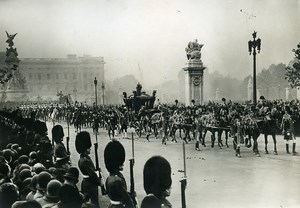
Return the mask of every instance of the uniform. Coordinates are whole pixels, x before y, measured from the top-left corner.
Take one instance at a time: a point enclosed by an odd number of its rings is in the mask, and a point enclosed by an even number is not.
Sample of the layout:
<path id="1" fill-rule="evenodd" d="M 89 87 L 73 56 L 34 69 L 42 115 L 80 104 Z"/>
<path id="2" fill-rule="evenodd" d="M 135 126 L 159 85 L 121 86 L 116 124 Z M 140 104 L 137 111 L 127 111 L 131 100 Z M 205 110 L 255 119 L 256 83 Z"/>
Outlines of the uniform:
<path id="1" fill-rule="evenodd" d="M 83 180 L 81 186 L 81 190 L 84 194 L 89 195 L 90 199 L 91 197 L 91 202 L 97 206 L 98 207 L 100 207 L 98 198 L 99 194 L 98 187 L 100 183 L 98 176 L 95 171 L 96 171 L 96 169 L 92 160 L 89 155 L 90 153 L 91 144 L 91 140 L 90 136 L 88 132 L 83 131 L 78 134 L 77 134 L 75 142 L 76 151 L 80 154 L 80 158 L 78 162 L 78 166 L 80 170 L 83 175 Z"/>
<path id="2" fill-rule="evenodd" d="M 113 140 L 106 145 L 104 152 L 104 160 L 106 168 L 110 174 L 106 181 L 106 186 L 108 195 L 111 201 L 110 202 L 109 208 L 118 208 L 120 207 L 133 208 L 134 206 L 130 196 L 127 192 L 127 187 L 125 179 L 121 172 L 123 170 L 123 166 L 125 159 L 125 150 L 122 144 L 119 141 Z"/>

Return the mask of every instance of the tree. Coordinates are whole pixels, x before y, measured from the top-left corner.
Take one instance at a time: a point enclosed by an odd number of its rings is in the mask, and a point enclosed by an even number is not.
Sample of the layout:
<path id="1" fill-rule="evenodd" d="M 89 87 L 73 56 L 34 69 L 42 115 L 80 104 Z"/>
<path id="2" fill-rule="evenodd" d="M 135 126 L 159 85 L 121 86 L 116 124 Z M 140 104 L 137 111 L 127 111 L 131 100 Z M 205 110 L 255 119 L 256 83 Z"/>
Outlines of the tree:
<path id="1" fill-rule="evenodd" d="M 295 49 L 291 50 L 295 53 L 295 60 L 288 66 L 286 68 L 285 78 L 287 79 L 290 84 L 292 88 L 299 86 L 300 86 L 300 42 L 297 46 L 297 49 Z"/>

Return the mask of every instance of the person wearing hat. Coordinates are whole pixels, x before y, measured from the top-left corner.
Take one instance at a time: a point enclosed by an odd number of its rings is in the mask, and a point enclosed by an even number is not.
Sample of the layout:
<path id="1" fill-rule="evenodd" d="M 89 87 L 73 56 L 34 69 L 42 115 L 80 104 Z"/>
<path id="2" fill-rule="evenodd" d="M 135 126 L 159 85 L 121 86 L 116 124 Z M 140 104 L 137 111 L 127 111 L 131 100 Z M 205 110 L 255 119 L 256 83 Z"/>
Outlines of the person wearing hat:
<path id="1" fill-rule="evenodd" d="M 143 181 L 144 189 L 147 195 L 152 194 L 158 199 L 161 206 L 161 207 L 166 208 L 171 208 L 172 204 L 165 198 L 169 196 L 170 196 L 170 192 L 172 183 L 171 172 L 171 167 L 168 161 L 164 158 L 160 156 L 154 156 L 147 160 L 147 161 L 144 166 L 143 173 Z"/>
<path id="2" fill-rule="evenodd" d="M 46 189 L 48 184 L 52 179 L 52 178 L 51 174 L 45 171 L 44 171 L 40 173 L 39 174 L 37 178 L 37 182 L 36 189 L 37 189 L 36 193 L 33 198 L 35 200 L 37 200 L 39 198 L 43 198 L 41 197 L 45 196 Z"/>
<path id="3" fill-rule="evenodd" d="M 144 198 L 141 203 L 141 208 L 161 208 L 161 206 L 160 202 L 157 197 L 152 194 L 149 194 L 145 197 Z"/>
<path id="4" fill-rule="evenodd" d="M 99 194 L 98 188 L 101 184 L 97 174 L 95 166 L 92 160 L 89 155 L 90 155 L 91 149 L 91 140 L 90 135 L 87 131 L 83 131 L 79 133 L 78 133 L 76 137 L 75 142 L 76 151 L 80 154 L 80 158 L 78 162 L 78 166 L 80 170 L 83 175 L 83 179 L 81 185 L 81 190 L 84 194 L 89 196 L 91 200 L 91 202 L 97 206 L 98 207 L 100 207 L 98 198 Z"/>
<path id="5" fill-rule="evenodd" d="M 29 187 L 31 191 L 27 194 L 26 199 L 26 201 L 33 201 L 37 190 L 36 185 L 37 187 L 37 181 L 38 175 L 36 175 L 38 174 L 34 175 L 31 179 Z"/>
<path id="6" fill-rule="evenodd" d="M 62 185 L 58 180 L 54 179 L 55 180 L 51 180 L 47 185 L 47 187 L 46 191 L 45 196 L 41 198 L 39 198 L 36 200 L 43 208 L 46 204 L 47 206 L 45 207 L 52 207 L 56 204 L 58 203 L 59 199 L 59 192 Z"/>
<path id="7" fill-rule="evenodd" d="M 63 139 L 64 135 L 63 128 L 61 125 L 57 125 L 52 128 L 52 138 L 55 143 L 54 149 L 55 165 L 57 168 L 61 168 L 66 170 L 69 169 L 71 164 L 70 159 L 65 146 L 63 143 Z"/>
<path id="8" fill-rule="evenodd" d="M 123 146 L 120 142 L 116 140 L 111 140 L 106 146 L 104 152 L 104 160 L 106 168 L 110 174 L 109 175 L 106 180 L 106 186 L 108 195 L 110 199 L 110 203 L 109 208 L 125 207 L 129 208 L 133 208 L 134 205 L 130 196 L 127 192 L 127 187 L 125 179 L 121 172 L 123 169 L 125 158 L 125 150 Z"/>
<path id="9" fill-rule="evenodd" d="M 19 192 L 18 188 L 15 184 L 11 183 L 5 183 L 0 186 L 0 207 L 3 208 L 11 208 L 12 205 L 18 200 L 19 196 Z"/>
<path id="10" fill-rule="evenodd" d="M 78 183 L 79 179 L 79 170 L 75 167 L 71 167 L 64 176 L 64 185 L 69 185 L 75 187 L 77 189 L 78 189 L 76 184 Z"/>
<path id="11" fill-rule="evenodd" d="M 59 191 L 59 202 L 51 208 L 82 208 L 83 201 L 78 190 L 72 186 L 62 186 Z"/>
<path id="12" fill-rule="evenodd" d="M 10 166 L 6 163 L 0 163 L 0 185 L 4 184 L 5 183 L 12 182 L 12 181 L 9 176 L 11 171 L 11 170 Z"/>
<path id="13" fill-rule="evenodd" d="M 283 116 L 281 124 L 281 128 L 283 131 L 284 139 L 286 142 L 286 153 L 289 154 L 290 154 L 289 147 L 289 141 L 292 140 L 293 144 L 292 149 L 293 147 L 292 152 L 293 156 L 298 156 L 298 154 L 296 151 L 296 139 L 294 133 L 294 122 L 291 115 L 291 111 L 289 106 L 286 106 L 285 109 L 285 113 Z"/>

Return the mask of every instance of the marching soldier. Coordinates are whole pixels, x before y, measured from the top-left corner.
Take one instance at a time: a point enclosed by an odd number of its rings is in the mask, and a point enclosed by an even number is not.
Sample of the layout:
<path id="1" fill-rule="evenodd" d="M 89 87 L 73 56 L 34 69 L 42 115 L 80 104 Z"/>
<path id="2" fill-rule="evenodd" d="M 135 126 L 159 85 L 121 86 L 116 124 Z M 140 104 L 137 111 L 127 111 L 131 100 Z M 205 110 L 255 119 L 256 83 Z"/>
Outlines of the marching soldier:
<path id="1" fill-rule="evenodd" d="M 82 192 L 90 197 L 92 203 L 96 205 L 98 207 L 100 207 L 98 198 L 99 194 L 98 188 L 101 184 L 97 174 L 95 166 L 92 160 L 89 155 L 91 151 L 91 140 L 90 135 L 87 131 L 83 131 L 78 134 L 77 134 L 75 142 L 76 151 L 80 154 L 80 158 L 78 162 L 78 166 L 80 170 L 83 175 L 83 180 L 81 186 L 81 190 Z"/>
<path id="2" fill-rule="evenodd" d="M 110 174 L 109 175 L 106 180 L 106 186 L 108 195 L 110 199 L 110 203 L 109 208 L 120 208 L 118 207 L 134 208 L 133 202 L 130 196 L 127 192 L 127 187 L 125 179 L 121 172 L 123 169 L 125 158 L 125 150 L 122 144 L 118 141 L 114 139 L 106 145 L 104 152 L 104 160 L 106 168 Z"/>

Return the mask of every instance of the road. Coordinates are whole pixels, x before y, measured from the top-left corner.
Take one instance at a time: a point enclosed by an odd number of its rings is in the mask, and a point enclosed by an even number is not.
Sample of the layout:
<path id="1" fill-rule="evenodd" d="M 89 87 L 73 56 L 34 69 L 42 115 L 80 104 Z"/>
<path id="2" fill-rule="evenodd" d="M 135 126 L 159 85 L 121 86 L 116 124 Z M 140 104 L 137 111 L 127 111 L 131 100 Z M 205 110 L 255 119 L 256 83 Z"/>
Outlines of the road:
<path id="1" fill-rule="evenodd" d="M 202 151 L 195 151 L 195 141 L 191 141 L 189 144 L 185 145 L 186 151 L 187 182 L 186 195 L 187 207 L 242 207 L 246 208 L 269 207 L 300 207 L 300 199 L 299 195 L 300 191 L 300 157 L 289 155 L 285 153 L 285 144 L 282 136 L 277 136 L 277 143 L 278 155 L 272 154 L 273 144 L 271 137 L 269 140 L 269 150 L 270 154 L 264 154 L 264 140 L 262 134 L 259 139 L 259 149 L 261 153 L 261 157 L 257 157 L 252 154 L 252 150 L 244 146 L 241 147 L 241 152 L 242 158 L 236 158 L 233 149 L 232 140 L 229 139 L 230 148 L 219 149 L 216 145 L 213 149 L 210 146 L 209 139 L 207 139 L 207 147 L 200 147 Z M 160 155 L 166 158 L 170 162 L 172 169 L 172 182 L 171 196 L 168 198 L 175 208 L 181 207 L 181 199 L 180 184 L 179 180 L 183 177 L 183 173 L 178 171 L 183 169 L 183 143 L 178 138 L 178 143 L 168 141 L 166 145 L 162 145 L 160 139 L 155 139 L 152 135 L 149 142 L 143 137 L 138 139 L 135 135 L 135 164 L 134 169 L 136 192 L 140 204 L 145 194 L 143 187 L 143 167 L 146 161 L 153 155 Z M 110 140 L 106 132 L 102 128 L 98 137 L 99 143 L 99 154 L 102 171 L 105 178 L 109 175 L 104 166 L 103 154 L 105 146 Z M 126 158 L 123 172 L 129 189 L 129 160 L 131 157 L 131 139 L 121 139 L 119 134 L 116 138 L 124 145 L 126 152 Z M 75 132 L 73 127 L 70 127 L 70 144 L 71 158 L 73 165 L 77 166 L 79 156 L 75 150 Z M 109 200 L 106 196 L 100 196 L 101 207 L 107 207 Z M 52 124 L 47 122 L 49 137 L 51 139 L 51 132 Z M 67 125 L 63 123 L 65 134 L 67 136 Z M 88 129 L 82 129 L 90 132 L 92 136 L 92 132 L 89 127 Z M 92 150 L 91 157 L 94 158 L 94 151 Z M 91 141 L 95 142 L 94 135 Z"/>

